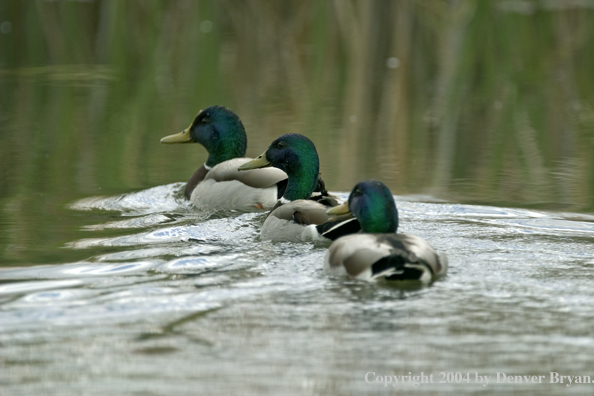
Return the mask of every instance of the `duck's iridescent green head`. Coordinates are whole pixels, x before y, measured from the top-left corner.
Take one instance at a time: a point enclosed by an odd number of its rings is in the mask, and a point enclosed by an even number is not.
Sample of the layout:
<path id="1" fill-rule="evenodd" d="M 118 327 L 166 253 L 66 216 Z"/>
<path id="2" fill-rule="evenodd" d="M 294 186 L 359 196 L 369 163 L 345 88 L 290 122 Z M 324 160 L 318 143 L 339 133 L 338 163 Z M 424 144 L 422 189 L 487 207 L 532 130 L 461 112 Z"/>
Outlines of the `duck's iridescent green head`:
<path id="1" fill-rule="evenodd" d="M 288 176 L 288 183 L 283 197 L 288 200 L 307 199 L 310 197 L 316 186 L 319 172 L 319 158 L 314 143 L 308 138 L 299 134 L 285 134 L 273 141 L 265 152 L 255 159 L 239 167 L 239 170 L 245 170 L 272 166 L 283 170 Z"/>
<path id="2" fill-rule="evenodd" d="M 245 156 L 247 145 L 247 139 L 244 127 L 239 117 L 233 111 L 221 106 L 211 106 L 199 112 L 190 126 L 185 130 L 177 134 L 167 136 L 161 139 L 161 143 L 183 143 L 194 142 L 202 144 L 207 150 L 209 154 L 206 165 L 211 167 L 223 162 L 231 159 Z"/>
<path id="3" fill-rule="evenodd" d="M 362 230 L 367 233 L 396 233 L 398 226 L 398 213 L 394 199 L 389 189 L 381 182 L 373 180 L 369 180 L 357 183 L 349 195 L 348 204 L 349 210 L 358 220 L 361 225 Z"/>

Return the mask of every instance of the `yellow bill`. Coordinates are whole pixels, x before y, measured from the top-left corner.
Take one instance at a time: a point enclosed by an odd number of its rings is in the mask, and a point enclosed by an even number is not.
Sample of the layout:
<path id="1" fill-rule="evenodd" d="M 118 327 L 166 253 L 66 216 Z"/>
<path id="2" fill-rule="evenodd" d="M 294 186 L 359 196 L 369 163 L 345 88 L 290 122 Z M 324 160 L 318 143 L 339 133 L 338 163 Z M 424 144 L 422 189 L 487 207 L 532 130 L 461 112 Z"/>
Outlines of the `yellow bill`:
<path id="1" fill-rule="evenodd" d="M 163 143 L 171 144 L 178 143 L 187 143 L 192 141 L 192 140 L 190 136 L 190 127 L 179 133 L 166 136 L 162 138 L 161 138 L 160 142 Z"/>
<path id="2" fill-rule="evenodd" d="M 337 216 L 340 215 L 351 214 L 348 203 L 348 201 L 338 206 L 333 207 L 327 210 L 327 214 L 329 215 L 333 215 Z"/>
<path id="3" fill-rule="evenodd" d="M 238 170 L 248 170 L 253 169 L 262 168 L 270 166 L 270 162 L 266 159 L 266 153 L 262 154 L 256 158 L 238 167 Z"/>

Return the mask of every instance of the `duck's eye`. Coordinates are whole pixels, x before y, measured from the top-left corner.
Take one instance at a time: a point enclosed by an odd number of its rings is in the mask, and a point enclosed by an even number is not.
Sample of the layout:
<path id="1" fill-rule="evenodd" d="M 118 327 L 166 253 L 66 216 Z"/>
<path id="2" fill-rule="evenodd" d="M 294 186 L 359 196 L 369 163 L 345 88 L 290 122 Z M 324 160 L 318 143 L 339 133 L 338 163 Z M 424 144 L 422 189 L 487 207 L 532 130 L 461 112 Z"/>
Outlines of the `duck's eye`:
<path id="1" fill-rule="evenodd" d="M 285 147 L 286 145 L 284 141 L 279 141 L 278 143 L 277 141 L 276 148 L 281 149 Z"/>
<path id="2" fill-rule="evenodd" d="M 362 190 L 360 188 L 357 188 L 353 191 L 353 195 L 358 196 L 362 195 Z"/>
<path id="3" fill-rule="evenodd" d="M 210 118 L 207 115 L 203 117 L 200 121 L 201 124 L 206 124 L 211 122 Z"/>

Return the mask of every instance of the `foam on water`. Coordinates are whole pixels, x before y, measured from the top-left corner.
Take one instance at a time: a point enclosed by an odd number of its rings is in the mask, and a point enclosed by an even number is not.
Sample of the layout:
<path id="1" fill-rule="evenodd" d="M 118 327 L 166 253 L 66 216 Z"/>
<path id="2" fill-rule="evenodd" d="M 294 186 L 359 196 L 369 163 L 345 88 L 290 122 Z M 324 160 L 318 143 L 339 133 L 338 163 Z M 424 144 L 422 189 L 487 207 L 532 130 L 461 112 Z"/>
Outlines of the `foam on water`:
<path id="1" fill-rule="evenodd" d="M 166 185 L 152 188 L 134 193 L 125 194 L 112 197 L 98 196 L 85 198 L 72 203 L 68 207 L 73 210 L 84 211 L 96 210 L 115 211 L 121 212 L 124 215 L 136 216 L 146 214 L 171 211 L 178 211 L 186 209 L 190 207 L 188 202 L 183 199 L 182 191 L 185 183 L 173 183 Z"/>

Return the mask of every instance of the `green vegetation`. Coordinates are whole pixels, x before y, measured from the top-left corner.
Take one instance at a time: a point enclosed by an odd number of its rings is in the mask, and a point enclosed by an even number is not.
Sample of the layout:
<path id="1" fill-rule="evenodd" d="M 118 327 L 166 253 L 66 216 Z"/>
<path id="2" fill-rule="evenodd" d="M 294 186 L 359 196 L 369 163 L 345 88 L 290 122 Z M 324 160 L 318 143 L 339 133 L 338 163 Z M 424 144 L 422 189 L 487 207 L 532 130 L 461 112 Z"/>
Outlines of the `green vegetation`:
<path id="1" fill-rule="evenodd" d="M 70 216 L 58 233 L 53 225 L 67 202 L 83 196 L 120 193 L 187 179 L 207 156 L 198 145 L 161 146 L 158 139 L 187 127 L 199 109 L 214 104 L 228 105 L 242 117 L 249 137 L 248 155 L 258 155 L 275 137 L 288 132 L 307 134 L 317 145 L 324 177 L 332 191 L 349 191 L 357 181 L 373 177 L 386 183 L 395 194 L 426 193 L 456 201 L 582 211 L 594 211 L 594 8 L 578 2 L 438 0 L 380 1 L 247 1 L 229 0 L 29 1 L 7 0 L 0 2 L 0 255 L 16 260 L 12 252 L 24 253 L 37 240 L 56 247 L 74 236 L 82 219 Z"/>

